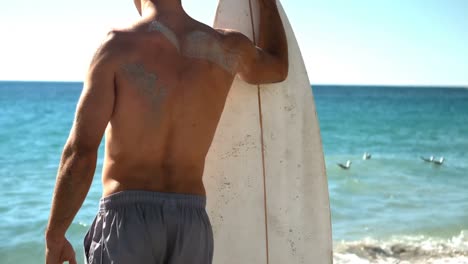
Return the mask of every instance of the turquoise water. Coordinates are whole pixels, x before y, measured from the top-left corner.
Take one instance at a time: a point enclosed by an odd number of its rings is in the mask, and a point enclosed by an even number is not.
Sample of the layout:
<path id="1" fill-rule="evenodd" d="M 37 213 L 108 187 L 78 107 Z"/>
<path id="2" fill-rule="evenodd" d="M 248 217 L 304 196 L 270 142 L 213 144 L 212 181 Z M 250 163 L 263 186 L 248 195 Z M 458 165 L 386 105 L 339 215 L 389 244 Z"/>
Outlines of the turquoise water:
<path id="1" fill-rule="evenodd" d="M 468 263 L 468 205 L 468 89 L 353 87 L 320 86 L 313 88 L 322 131 L 329 181 L 335 251 L 335 263 L 429 263 Z M 71 126 L 76 103 L 82 87 L 82 83 L 40 83 L 0 82 L 0 212 L 0 263 L 43 263 L 43 234 L 50 207 L 50 202 L 61 151 Z M 82 209 L 71 226 L 68 235 L 77 250 L 77 254 L 82 264 L 81 240 L 97 210 L 97 202 L 101 194 L 99 175 L 102 167 L 102 148 L 95 181 Z M 438 166 L 423 162 L 419 156 L 445 157 L 444 165 Z M 351 170 L 343 170 L 335 164 L 353 161 Z M 372 160 L 361 160 L 364 152 L 372 153 Z"/>

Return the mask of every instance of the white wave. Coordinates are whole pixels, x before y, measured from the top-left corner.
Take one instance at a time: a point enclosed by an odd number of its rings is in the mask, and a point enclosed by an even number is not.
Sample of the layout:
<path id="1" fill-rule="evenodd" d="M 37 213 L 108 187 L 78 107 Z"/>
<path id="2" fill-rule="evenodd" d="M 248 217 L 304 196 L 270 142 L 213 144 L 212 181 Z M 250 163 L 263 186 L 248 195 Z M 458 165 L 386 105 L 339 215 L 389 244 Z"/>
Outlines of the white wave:
<path id="1" fill-rule="evenodd" d="M 334 261 L 335 264 L 345 264 L 349 263 L 358 264 L 369 264 L 373 263 L 380 264 L 449 264 L 453 263 L 462 264 L 468 264 L 468 230 L 464 230 L 457 236 L 447 239 L 434 238 L 423 236 L 405 236 L 393 237 L 388 240 L 377 240 L 368 238 L 361 241 L 347 242 L 340 242 L 335 244 Z"/>

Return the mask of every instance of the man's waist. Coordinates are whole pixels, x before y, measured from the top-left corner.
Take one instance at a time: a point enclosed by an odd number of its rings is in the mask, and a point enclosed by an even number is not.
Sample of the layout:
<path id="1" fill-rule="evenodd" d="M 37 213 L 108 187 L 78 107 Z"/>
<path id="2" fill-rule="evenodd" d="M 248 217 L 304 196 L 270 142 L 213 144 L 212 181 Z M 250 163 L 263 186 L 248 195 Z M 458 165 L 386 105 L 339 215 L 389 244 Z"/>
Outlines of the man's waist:
<path id="1" fill-rule="evenodd" d="M 175 207 L 181 207 L 204 208 L 206 207 L 206 196 L 188 194 L 172 193 L 156 192 L 136 190 L 129 190 L 112 194 L 105 197 L 100 200 L 100 210 L 104 211 L 135 204 L 142 205 L 166 206 Z"/>

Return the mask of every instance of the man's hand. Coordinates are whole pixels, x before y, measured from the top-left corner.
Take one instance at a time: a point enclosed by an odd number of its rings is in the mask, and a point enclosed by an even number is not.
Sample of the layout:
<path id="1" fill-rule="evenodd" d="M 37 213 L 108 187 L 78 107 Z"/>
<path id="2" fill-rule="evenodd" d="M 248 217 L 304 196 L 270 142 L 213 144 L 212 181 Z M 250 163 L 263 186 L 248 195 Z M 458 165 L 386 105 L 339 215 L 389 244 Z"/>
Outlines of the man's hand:
<path id="1" fill-rule="evenodd" d="M 46 241 L 46 264 L 61 264 L 68 261 L 71 264 L 77 264 L 75 252 L 72 246 L 69 241 L 65 237 L 61 240 L 57 241 Z"/>
<path id="2" fill-rule="evenodd" d="M 276 2 L 276 0 L 258 0 L 260 9 L 259 26 L 259 31 L 257 36 L 258 42 L 253 42 L 243 34 L 233 31 L 224 31 L 225 36 L 227 37 L 229 46 L 237 47 L 240 61 L 237 71 L 241 79 L 251 84 L 262 84 L 282 82 L 287 78 L 289 70 L 289 62 L 288 45 L 285 31 Z"/>

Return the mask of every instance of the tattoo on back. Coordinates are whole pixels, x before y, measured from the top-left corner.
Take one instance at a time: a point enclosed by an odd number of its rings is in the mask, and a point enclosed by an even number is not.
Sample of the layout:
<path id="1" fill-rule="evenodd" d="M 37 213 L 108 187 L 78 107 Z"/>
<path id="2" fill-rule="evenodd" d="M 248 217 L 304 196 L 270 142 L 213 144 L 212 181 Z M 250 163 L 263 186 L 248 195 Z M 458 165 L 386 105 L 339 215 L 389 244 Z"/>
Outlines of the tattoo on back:
<path id="1" fill-rule="evenodd" d="M 212 36 L 207 33 L 200 31 L 194 31 L 186 37 L 184 45 L 183 54 L 188 57 L 207 60 L 218 65 L 231 74 L 235 74 L 238 58 L 238 54 L 230 50 L 224 49 L 220 43 Z"/>
<path id="2" fill-rule="evenodd" d="M 156 31 L 161 32 L 172 44 L 177 50 L 178 51 L 180 52 L 180 47 L 179 42 L 175 33 L 163 24 L 157 21 L 152 21 L 149 25 L 148 30 L 149 32 Z"/>
<path id="3" fill-rule="evenodd" d="M 238 61 L 239 54 L 234 51 L 225 49 L 217 39 L 208 33 L 201 31 L 194 31 L 185 36 L 181 45 L 175 33 L 163 24 L 157 21 L 152 21 L 148 28 L 148 32 L 156 31 L 161 32 L 176 49 L 182 55 L 191 58 L 206 60 L 219 66 L 226 71 L 233 75 L 235 74 Z M 123 65 L 122 68 L 126 75 L 144 97 L 149 100 L 154 111 L 159 111 L 162 104 L 166 98 L 169 90 L 162 84 L 158 77 L 157 73 L 147 72 L 141 63 L 129 63 Z"/>
<path id="4" fill-rule="evenodd" d="M 135 85 L 139 91 L 144 96 L 150 100 L 152 108 L 156 111 L 159 110 L 162 103 L 167 96 L 167 90 L 160 82 L 156 74 L 154 73 L 146 72 L 143 65 L 136 63 L 131 64 L 126 64 L 121 67 Z"/>
<path id="5" fill-rule="evenodd" d="M 160 32 L 168 39 L 181 55 L 191 58 L 206 60 L 219 66 L 232 75 L 235 74 L 238 63 L 239 54 L 232 50 L 225 49 L 217 39 L 208 33 L 201 31 L 194 31 L 190 33 L 183 39 L 182 44 L 179 41 L 175 33 L 165 25 L 157 21 L 154 21 L 149 24 L 148 30 L 149 32 L 156 31 Z"/>

